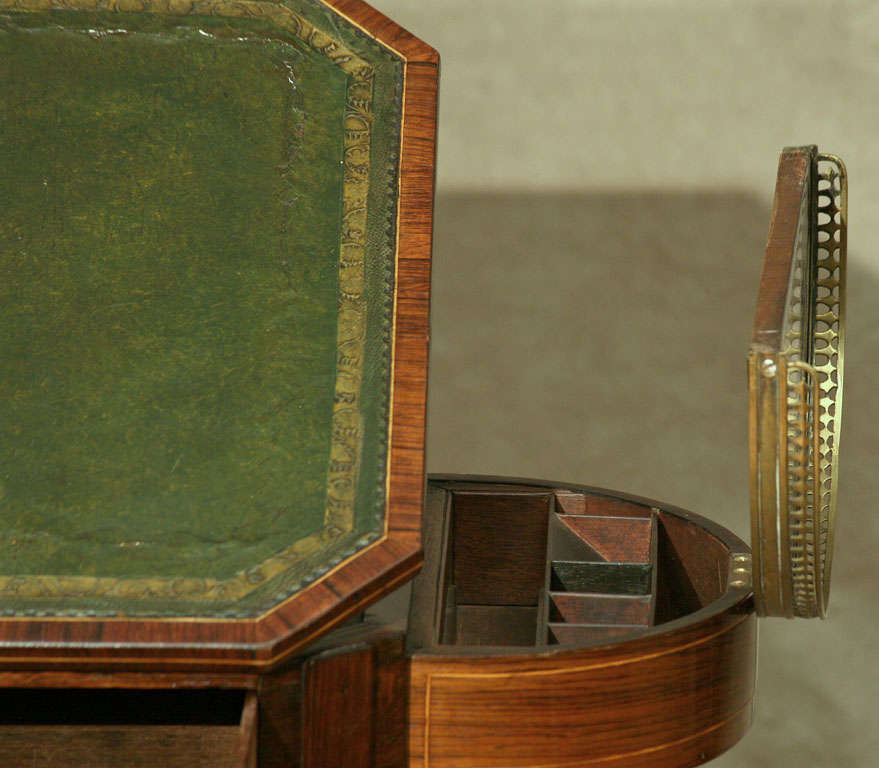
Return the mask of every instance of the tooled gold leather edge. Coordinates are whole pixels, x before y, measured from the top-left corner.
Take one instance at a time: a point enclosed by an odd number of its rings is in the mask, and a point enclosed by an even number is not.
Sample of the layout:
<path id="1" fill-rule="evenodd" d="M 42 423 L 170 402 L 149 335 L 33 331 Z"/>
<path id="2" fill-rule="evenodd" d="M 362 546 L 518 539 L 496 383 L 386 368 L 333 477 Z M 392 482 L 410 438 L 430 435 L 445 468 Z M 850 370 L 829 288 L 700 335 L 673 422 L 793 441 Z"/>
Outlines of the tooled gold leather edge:
<path id="1" fill-rule="evenodd" d="M 313 553 L 322 545 L 335 540 L 354 529 L 354 500 L 361 443 L 359 404 L 364 356 L 366 311 L 364 295 L 366 231 L 366 207 L 368 194 L 374 69 L 368 63 L 286 6 L 248 0 L 71 0 L 0 0 L 0 9 L 24 11 L 61 10 L 103 11 L 138 11 L 176 15 L 194 14 L 268 19 L 293 34 L 340 67 L 348 75 L 343 158 L 343 208 L 339 278 L 339 315 L 337 337 L 337 374 L 335 383 L 325 529 L 302 539 L 258 564 L 224 580 L 177 577 L 122 579 L 103 577 L 29 575 L 0 577 L 0 595 L 25 598 L 78 597 L 106 597 L 130 599 L 168 597 L 207 601 L 240 599 L 289 568 L 290 561 Z"/>

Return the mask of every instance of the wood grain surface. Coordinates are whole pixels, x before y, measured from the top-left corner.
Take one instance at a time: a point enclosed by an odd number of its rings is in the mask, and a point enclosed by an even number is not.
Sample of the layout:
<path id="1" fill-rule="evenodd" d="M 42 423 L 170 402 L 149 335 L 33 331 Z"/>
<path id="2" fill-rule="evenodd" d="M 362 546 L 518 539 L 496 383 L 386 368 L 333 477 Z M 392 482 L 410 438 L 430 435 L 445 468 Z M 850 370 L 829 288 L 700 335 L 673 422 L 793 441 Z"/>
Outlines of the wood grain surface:
<path id="1" fill-rule="evenodd" d="M 464 493 L 456 494 L 452 536 L 454 541 L 453 572 L 457 604 L 500 605 L 536 605 L 539 592 L 544 583 L 548 513 L 552 499 L 548 493 L 528 494 L 499 494 L 491 496 Z"/>
<path id="2" fill-rule="evenodd" d="M 751 343 L 768 351 L 781 351 L 784 315 L 788 302 L 789 279 L 792 269 L 802 198 L 807 194 L 817 150 L 815 146 L 786 149 L 780 156 L 765 260 L 761 277 Z"/>
<path id="3" fill-rule="evenodd" d="M 648 639 L 559 654 L 510 657 L 459 657 L 416 655 L 411 661 L 410 765 L 420 767 L 561 766 L 565 765 L 686 766 L 702 764 L 738 741 L 750 723 L 755 671 L 756 622 L 747 600 L 726 613 L 687 630 L 652 636 Z"/>
<path id="4" fill-rule="evenodd" d="M 286 762 L 272 762 L 280 766 L 310 768 L 334 768 L 341 766 L 356 768 L 403 768 L 406 764 L 406 733 L 407 669 L 402 633 L 385 628 L 350 628 L 362 641 L 346 645 L 344 633 L 326 643 L 328 649 L 314 654 L 302 667 L 302 686 L 303 694 L 301 715 L 292 719 L 287 727 L 301 727 L 301 754 L 291 754 Z"/>
<path id="5" fill-rule="evenodd" d="M 307 662 L 305 672 L 304 709 L 302 722 L 303 742 L 303 768 L 331 768 L 344 765 L 353 768 L 371 768 L 374 742 L 373 719 L 368 715 L 375 709 L 373 656 L 370 647 L 365 647 L 319 656 Z"/>
<path id="6" fill-rule="evenodd" d="M 0 726 L 0 765 L 26 768 L 117 768 L 123 764 L 132 768 L 153 768 L 160 765 L 166 768 L 201 768 L 207 764 L 215 768 L 252 768 L 239 760 L 239 729 L 235 726 L 128 726 Z"/>

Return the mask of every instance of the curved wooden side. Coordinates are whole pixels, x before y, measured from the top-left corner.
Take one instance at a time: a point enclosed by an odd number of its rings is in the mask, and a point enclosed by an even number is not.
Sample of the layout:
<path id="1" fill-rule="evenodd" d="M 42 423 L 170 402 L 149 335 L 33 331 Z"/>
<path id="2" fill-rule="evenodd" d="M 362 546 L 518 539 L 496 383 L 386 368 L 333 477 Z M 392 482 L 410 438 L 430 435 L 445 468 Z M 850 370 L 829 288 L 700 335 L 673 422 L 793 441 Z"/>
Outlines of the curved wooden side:
<path id="1" fill-rule="evenodd" d="M 578 766 L 641 768 L 688 768 L 711 760 L 741 739 L 750 725 L 756 674 L 757 622 L 747 572 L 750 557 L 747 546 L 731 533 L 703 517 L 653 501 L 583 486 L 517 479 L 433 477 L 425 511 L 426 567 L 415 583 L 410 617 L 409 764 L 413 768 L 572 768 Z M 551 615 L 559 607 L 558 598 L 565 595 L 602 613 L 595 599 L 605 592 L 590 581 L 552 584 L 556 567 L 587 556 L 562 547 L 551 531 L 560 522 L 582 533 L 598 558 L 606 554 L 608 566 L 624 565 L 632 549 L 648 544 L 643 532 L 652 524 L 649 548 L 654 571 L 650 600 L 656 606 L 648 621 L 636 626 L 631 618 Z M 547 577 L 534 609 L 535 579 L 545 550 Z M 530 583 L 530 592 L 512 590 L 508 585 Z M 539 630 L 542 621 L 552 630 L 549 636 Z"/>
<path id="2" fill-rule="evenodd" d="M 411 660 L 410 713 L 410 766 L 417 768 L 559 768 L 563 766 L 625 766 L 629 768 L 684 768 L 704 763 L 728 749 L 744 735 L 751 721 L 756 665 L 756 621 L 750 598 L 721 615 L 680 632 L 656 635 L 638 641 L 543 656 L 491 657 L 416 654 Z"/>

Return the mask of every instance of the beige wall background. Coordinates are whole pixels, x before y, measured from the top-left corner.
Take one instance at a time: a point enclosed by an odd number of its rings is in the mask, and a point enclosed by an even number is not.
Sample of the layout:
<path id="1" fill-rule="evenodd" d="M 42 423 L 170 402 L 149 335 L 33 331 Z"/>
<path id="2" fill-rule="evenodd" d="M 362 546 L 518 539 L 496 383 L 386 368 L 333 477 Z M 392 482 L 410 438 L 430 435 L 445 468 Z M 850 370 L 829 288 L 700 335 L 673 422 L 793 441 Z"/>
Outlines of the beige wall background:
<path id="1" fill-rule="evenodd" d="M 879 5 L 871 0 L 402 0 L 374 0 L 377 7 L 433 45 L 442 55 L 442 97 L 440 133 L 439 185 L 441 190 L 680 189 L 732 187 L 768 197 L 777 151 L 784 145 L 812 143 L 837 151 L 853 161 L 851 227 L 866 233 L 879 214 L 879 143 L 874 141 L 879 118 Z M 879 259 L 861 254 L 865 266 L 879 272 Z"/>
<path id="2" fill-rule="evenodd" d="M 879 367 L 879 255 L 874 247 L 879 210 L 879 2 L 831 0 L 700 0 L 372 0 L 379 8 L 437 48 L 443 55 L 430 395 L 429 470 L 528 476 L 588 483 L 652 496 L 714 518 L 748 539 L 744 358 L 768 224 L 778 151 L 785 145 L 811 143 L 844 156 L 850 171 L 850 285 L 848 366 L 840 516 L 832 616 L 829 622 L 762 621 L 757 718 L 749 737 L 713 764 L 719 768 L 772 768 L 783 765 L 872 768 L 879 753 L 879 666 L 877 476 L 879 408 L 875 382 Z"/>

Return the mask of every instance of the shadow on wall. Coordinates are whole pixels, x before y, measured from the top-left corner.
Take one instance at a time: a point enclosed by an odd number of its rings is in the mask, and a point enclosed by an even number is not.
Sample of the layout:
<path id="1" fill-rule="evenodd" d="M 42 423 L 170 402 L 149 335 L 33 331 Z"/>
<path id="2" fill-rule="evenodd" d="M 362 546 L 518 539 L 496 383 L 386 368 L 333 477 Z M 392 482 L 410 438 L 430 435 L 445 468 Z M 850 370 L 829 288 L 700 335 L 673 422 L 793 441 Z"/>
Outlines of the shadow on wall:
<path id="1" fill-rule="evenodd" d="M 562 195 L 445 195 L 438 200 L 433 290 L 429 446 L 431 471 L 487 472 L 576 481 L 650 495 L 702 511 L 722 499 L 733 511 L 726 521 L 740 534 L 747 530 L 743 518 L 735 521 L 747 501 L 746 474 L 745 361 L 769 218 L 769 205 L 749 195 L 732 193 L 597 193 Z M 698 491 L 699 480 L 712 482 L 705 496 Z"/>
<path id="2" fill-rule="evenodd" d="M 433 292 L 428 457 L 430 471 L 524 476 L 581 482 L 654 497 L 711 517 L 749 541 L 745 362 L 771 209 L 770 200 L 740 192 L 706 191 L 693 193 L 445 194 L 437 199 Z M 878 745 L 870 721 L 879 675 L 867 652 L 879 642 L 879 621 L 865 609 L 873 601 L 879 526 L 871 508 L 879 490 L 872 466 L 879 451 L 879 402 L 868 393 L 879 367 L 879 323 L 867 316 L 879 285 L 859 275 L 850 279 L 849 330 L 843 470 L 832 621 L 814 623 L 762 622 L 758 714 L 752 734 L 714 766 L 764 768 L 799 761 L 810 768 L 870 765 Z"/>

